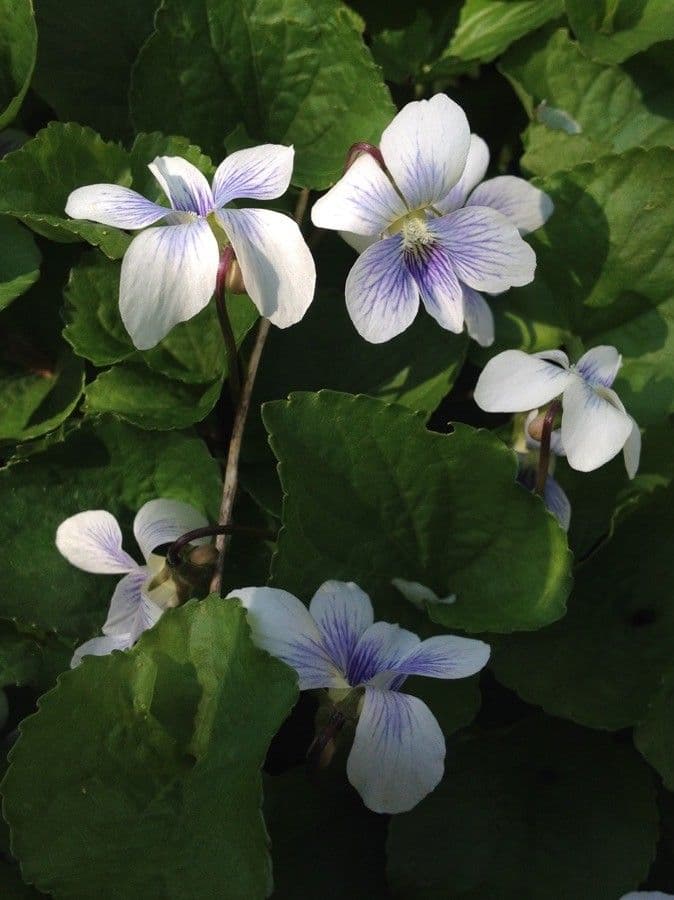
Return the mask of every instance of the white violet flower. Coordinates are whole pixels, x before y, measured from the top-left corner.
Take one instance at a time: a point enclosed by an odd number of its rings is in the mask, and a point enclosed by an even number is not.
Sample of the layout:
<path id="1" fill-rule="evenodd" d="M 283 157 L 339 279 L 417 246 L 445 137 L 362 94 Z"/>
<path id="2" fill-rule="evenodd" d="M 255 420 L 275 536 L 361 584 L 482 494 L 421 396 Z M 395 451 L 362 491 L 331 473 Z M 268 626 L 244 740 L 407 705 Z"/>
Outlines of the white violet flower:
<path id="1" fill-rule="evenodd" d="M 439 783 L 444 771 L 445 741 L 440 726 L 424 702 L 400 691 L 407 676 L 418 675 L 451 680 L 475 675 L 486 665 L 491 650 L 480 640 L 444 635 L 421 641 L 415 634 L 388 622 L 375 622 L 370 598 L 355 584 L 329 580 L 318 589 L 307 609 L 301 601 L 286 591 L 264 587 L 245 587 L 231 592 L 229 598 L 238 598 L 247 610 L 254 642 L 296 670 L 301 690 L 324 688 L 343 698 L 361 694 L 354 741 L 347 763 L 347 777 L 361 795 L 367 807 L 379 813 L 398 813 L 411 809 Z"/>
<path id="2" fill-rule="evenodd" d="M 61 554 L 73 565 L 89 573 L 123 575 L 113 593 L 102 637 L 93 638 L 77 648 L 71 662 L 72 667 L 77 666 L 84 655 L 105 655 L 117 649 L 125 649 L 133 645 L 144 631 L 153 626 L 164 610 L 148 598 L 143 588 L 164 564 L 164 559 L 152 554 L 161 545 L 172 543 L 188 531 L 208 525 L 207 519 L 197 510 L 188 504 L 168 499 L 157 499 L 145 503 L 136 515 L 133 525 L 134 534 L 145 560 L 145 564 L 139 564 L 123 550 L 121 529 L 115 517 L 106 510 L 90 510 L 79 513 L 61 522 L 56 533 L 56 545 Z M 209 537 L 193 543 L 208 542 Z"/>
<path id="3" fill-rule="evenodd" d="M 562 414 L 558 450 L 565 453 L 570 466 L 578 471 L 591 471 L 606 463 L 623 450 L 627 474 L 633 479 L 639 465 L 641 438 L 638 425 L 626 411 L 616 392 L 611 388 L 623 360 L 615 347 L 601 345 L 587 352 L 572 366 L 566 354 L 559 350 L 528 354 L 518 350 L 507 350 L 490 359 L 478 379 L 474 396 L 479 407 L 488 412 L 525 412 L 561 398 Z"/>
<path id="4" fill-rule="evenodd" d="M 153 202 L 134 191 L 116 184 L 93 184 L 71 192 L 65 210 L 72 217 L 130 230 L 145 229 L 133 239 L 123 258 L 120 282 L 120 314 L 136 348 L 143 350 L 153 347 L 177 324 L 193 317 L 207 305 L 215 290 L 222 248 L 230 243 L 240 267 L 247 292 L 261 314 L 282 329 L 301 320 L 313 298 L 316 274 L 313 258 L 296 223 L 288 216 L 272 210 L 227 208 L 227 204 L 238 198 L 265 200 L 281 197 L 287 189 L 292 175 L 294 148 L 268 144 L 231 153 L 218 167 L 211 186 L 196 167 L 181 157 L 157 157 L 149 167 L 170 201 L 170 209 Z M 163 227 L 146 229 L 160 222 Z"/>

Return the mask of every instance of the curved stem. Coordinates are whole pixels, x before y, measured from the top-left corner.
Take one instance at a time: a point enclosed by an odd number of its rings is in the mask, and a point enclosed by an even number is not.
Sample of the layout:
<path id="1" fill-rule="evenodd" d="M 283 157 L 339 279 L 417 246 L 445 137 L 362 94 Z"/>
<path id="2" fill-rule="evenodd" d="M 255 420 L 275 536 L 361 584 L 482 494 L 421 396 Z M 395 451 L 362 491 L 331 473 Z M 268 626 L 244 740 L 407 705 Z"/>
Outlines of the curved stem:
<path id="1" fill-rule="evenodd" d="M 554 421 L 561 407 L 559 401 L 554 401 L 549 407 L 545 415 L 542 427 L 536 483 L 534 491 L 536 494 L 542 497 L 544 494 L 549 469 L 551 437 Z"/>
<path id="2" fill-rule="evenodd" d="M 238 525 L 231 523 L 226 525 L 205 526 L 187 532 L 170 545 L 166 555 L 166 562 L 172 568 L 177 568 L 181 562 L 181 552 L 185 546 L 200 538 L 222 534 L 227 535 L 239 533 L 246 534 L 266 540 L 274 540 L 276 536 L 275 532 L 271 530 L 249 526 Z"/>
<path id="3" fill-rule="evenodd" d="M 349 149 L 346 156 L 346 160 L 344 168 L 344 175 L 362 153 L 372 156 L 381 168 L 386 172 L 386 165 L 382 154 L 379 148 L 368 142 L 361 141 L 353 144 Z"/>

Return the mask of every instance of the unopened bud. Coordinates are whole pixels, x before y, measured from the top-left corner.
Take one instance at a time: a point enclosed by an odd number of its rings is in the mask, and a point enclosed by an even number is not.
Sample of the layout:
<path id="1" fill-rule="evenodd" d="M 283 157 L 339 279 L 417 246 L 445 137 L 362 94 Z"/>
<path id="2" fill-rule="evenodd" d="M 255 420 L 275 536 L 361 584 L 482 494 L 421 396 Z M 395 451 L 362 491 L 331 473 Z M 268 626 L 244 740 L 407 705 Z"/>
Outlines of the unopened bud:
<path id="1" fill-rule="evenodd" d="M 224 280 L 224 284 L 227 291 L 234 294 L 243 294 L 247 293 L 242 274 L 241 269 L 236 259 L 232 259 L 228 267 Z"/>
<path id="2" fill-rule="evenodd" d="M 544 411 L 536 415 L 528 425 L 528 433 L 531 438 L 540 442 L 542 439 L 543 429 L 546 416 L 546 412 Z"/>

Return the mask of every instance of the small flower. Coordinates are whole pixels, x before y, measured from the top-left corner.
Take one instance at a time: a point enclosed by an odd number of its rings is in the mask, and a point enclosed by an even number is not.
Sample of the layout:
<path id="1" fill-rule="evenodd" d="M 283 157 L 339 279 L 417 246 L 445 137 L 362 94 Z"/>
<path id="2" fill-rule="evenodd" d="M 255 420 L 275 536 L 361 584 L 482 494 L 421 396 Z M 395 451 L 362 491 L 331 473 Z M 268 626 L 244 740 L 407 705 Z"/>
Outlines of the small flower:
<path id="1" fill-rule="evenodd" d="M 530 354 L 517 350 L 504 351 L 490 360 L 479 377 L 474 394 L 478 406 L 487 412 L 522 412 L 536 408 L 560 396 L 563 410 L 561 424 L 561 445 L 571 467 L 580 471 L 592 471 L 610 460 L 623 449 L 627 475 L 633 479 L 639 464 L 641 437 L 637 424 L 626 411 L 617 394 L 611 388 L 623 360 L 615 347 L 601 345 L 585 353 L 575 365 L 571 365 L 565 353 L 559 350 Z"/>
<path id="2" fill-rule="evenodd" d="M 416 675 L 447 679 L 468 677 L 480 671 L 489 659 L 490 647 L 481 641 L 451 636 L 436 636 L 423 641 L 407 630 L 386 622 L 373 623 L 373 610 L 369 597 L 355 584 L 328 580 L 316 591 L 308 610 L 296 597 L 282 590 L 263 587 L 249 587 L 232 591 L 228 597 L 239 599 L 245 607 L 255 643 L 297 670 L 300 690 L 327 688 L 344 699 L 361 697 L 354 741 L 347 763 L 347 776 L 370 809 L 383 813 L 396 813 L 410 810 L 439 783 L 444 770 L 445 742 L 441 729 L 427 706 L 418 698 L 399 692 L 407 676 Z"/>
<path id="3" fill-rule="evenodd" d="M 476 187 L 486 172 L 489 154 L 483 140 L 471 134 L 464 111 L 443 93 L 428 99 L 407 104 L 383 132 L 380 147 L 386 170 L 369 154 L 359 155 L 340 181 L 312 207 L 312 220 L 316 226 L 339 231 L 361 254 L 348 276 L 345 290 L 348 311 L 358 332 L 372 343 L 386 342 L 409 327 L 417 314 L 420 296 L 425 307 L 443 328 L 459 333 L 465 324 L 471 336 L 486 346 L 494 340 L 492 312 L 478 291 L 497 293 L 533 281 L 536 254 L 520 235 L 541 226 L 553 209 L 548 197 L 522 180 L 508 176 L 492 179 Z"/>
<path id="4" fill-rule="evenodd" d="M 145 565 L 140 565 L 123 550 L 120 526 L 112 514 L 104 510 L 90 510 L 74 515 L 60 524 L 56 533 L 56 545 L 61 554 L 72 564 L 83 571 L 99 574 L 123 574 L 113 593 L 107 618 L 102 630 L 104 636 L 87 641 L 76 650 L 71 662 L 72 667 L 77 666 L 84 655 L 105 655 L 116 649 L 125 649 L 133 645 L 143 632 L 154 625 L 163 612 L 162 608 L 148 599 L 143 587 L 164 565 L 164 558 L 154 555 L 154 550 L 164 544 L 172 543 L 185 533 L 208 524 L 204 516 L 191 506 L 174 500 L 156 499 L 143 505 L 134 519 L 133 528 L 135 537 L 145 559 Z"/>
<path id="5" fill-rule="evenodd" d="M 288 188 L 292 172 L 294 148 L 268 144 L 231 153 L 217 168 L 211 187 L 198 168 L 180 157 L 157 157 L 149 167 L 170 201 L 170 209 L 150 201 L 135 192 L 119 185 L 97 184 L 77 189 L 69 195 L 65 211 L 72 217 L 130 230 L 142 229 L 162 221 L 164 227 L 147 229 L 134 238 L 124 256 L 120 281 L 120 314 L 136 348 L 143 350 L 155 346 L 175 325 L 193 317 L 207 305 L 214 292 L 222 248 L 230 243 L 242 272 L 246 290 L 262 316 L 283 329 L 301 320 L 313 297 L 316 276 L 314 261 L 296 223 L 289 217 L 273 210 L 225 208 L 233 200 L 243 198 L 266 200 L 280 197 Z"/>

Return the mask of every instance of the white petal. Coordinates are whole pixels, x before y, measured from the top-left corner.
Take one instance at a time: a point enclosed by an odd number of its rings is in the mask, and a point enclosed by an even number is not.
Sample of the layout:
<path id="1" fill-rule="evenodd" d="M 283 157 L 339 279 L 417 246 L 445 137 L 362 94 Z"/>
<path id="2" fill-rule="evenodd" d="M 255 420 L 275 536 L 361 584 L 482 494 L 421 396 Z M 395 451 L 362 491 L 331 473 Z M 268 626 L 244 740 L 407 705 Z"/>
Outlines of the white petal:
<path id="1" fill-rule="evenodd" d="M 563 411 L 561 427 L 562 441 L 570 467 L 582 471 L 592 471 L 612 459 L 624 446 L 632 430 L 632 419 L 625 411 L 614 392 L 606 388 L 593 388 L 576 374 L 565 388 L 562 401 Z"/>
<path id="2" fill-rule="evenodd" d="M 204 175 L 191 163 L 180 157 L 157 157 L 148 167 L 161 186 L 175 210 L 193 212 L 199 215 L 206 216 L 212 211 L 214 204 L 210 186 Z"/>
<path id="3" fill-rule="evenodd" d="M 469 194 L 483 179 L 488 167 L 490 155 L 488 147 L 485 141 L 474 133 L 470 135 L 470 145 L 466 165 L 460 179 L 445 198 L 434 204 L 435 208 L 445 214 L 460 208 L 465 204 Z"/>
<path id="4" fill-rule="evenodd" d="M 193 317 L 207 305 L 214 291 L 219 263 L 219 251 L 217 241 L 206 221 L 199 218 L 190 224 L 165 226 L 149 229 L 136 236 L 127 250 L 122 263 L 120 282 L 120 314 L 136 348 L 143 350 L 153 347 L 177 324 Z"/>
<path id="5" fill-rule="evenodd" d="M 311 615 L 301 601 L 286 591 L 264 587 L 249 587 L 233 590 L 227 597 L 239 599 L 248 612 L 248 620 L 254 641 L 257 645 L 295 669 L 299 677 L 299 686 L 301 690 L 325 687 L 344 688 L 347 683 L 332 659 L 328 655 L 323 645 L 320 633 Z"/>
<path id="6" fill-rule="evenodd" d="M 670 894 L 666 894 L 659 891 L 650 891 L 642 892 L 638 891 L 636 892 L 631 892 L 623 896 L 620 900 L 674 900 L 674 895 Z"/>
<path id="7" fill-rule="evenodd" d="M 632 419 L 632 429 L 623 448 L 625 466 L 629 478 L 633 479 L 637 472 L 639 466 L 641 449 L 641 435 L 639 427 L 634 419 Z"/>
<path id="8" fill-rule="evenodd" d="M 286 215 L 274 211 L 261 209 L 227 210 L 218 211 L 217 216 L 231 242 L 242 273 L 246 291 L 262 315 L 279 328 L 286 328 L 301 320 L 313 299 L 316 277 L 314 260 L 296 223 Z"/>
<path id="9" fill-rule="evenodd" d="M 561 394 L 569 382 L 574 376 L 569 370 L 547 361 L 536 355 L 530 355 L 518 350 L 507 350 L 490 359 L 480 375 L 474 393 L 474 399 L 480 408 L 489 412 L 524 412 L 543 405 Z"/>
<path id="10" fill-rule="evenodd" d="M 283 195 L 288 188 L 292 175 L 294 156 L 294 147 L 275 144 L 266 144 L 233 152 L 221 163 L 216 171 L 213 182 L 213 191 L 215 206 L 219 208 L 236 198 L 267 199 L 274 199 Z"/>
<path id="11" fill-rule="evenodd" d="M 426 705 L 418 698 L 396 692 L 367 688 L 362 711 L 356 729 L 354 743 L 347 762 L 347 774 L 350 782 L 359 792 L 366 806 L 375 812 L 394 814 L 410 810 L 435 788 L 441 779 L 444 771 L 445 741 L 436 719 Z"/>
<path id="12" fill-rule="evenodd" d="M 449 594 L 444 597 L 440 597 L 430 588 L 416 581 L 410 581 L 399 578 L 393 578 L 390 583 L 413 605 L 418 609 L 424 611 L 426 604 L 450 605 L 456 602 L 457 597 L 456 594 Z"/>
<path id="13" fill-rule="evenodd" d="M 507 175 L 490 179 L 477 186 L 468 199 L 467 205 L 472 206 L 488 207 L 498 211 L 511 221 L 521 234 L 526 234 L 540 228 L 548 219 L 554 210 L 554 204 L 549 196 L 523 179 Z"/>
<path id="14" fill-rule="evenodd" d="M 463 290 L 463 306 L 466 329 L 470 337 L 477 342 L 480 346 L 487 347 L 493 344 L 495 336 L 494 318 L 489 306 L 481 294 L 464 285 Z"/>
<path id="15" fill-rule="evenodd" d="M 138 565 L 122 548 L 122 535 L 118 522 L 112 514 L 104 510 L 89 510 L 72 516 L 60 524 L 56 533 L 56 545 L 61 554 L 73 565 L 84 571 L 99 574 L 123 574 L 137 569 Z"/>
<path id="16" fill-rule="evenodd" d="M 610 389 L 622 364 L 622 357 L 614 346 L 600 345 L 586 352 L 578 361 L 575 368 L 589 384 L 596 386 L 600 385 Z"/>
<path id="17" fill-rule="evenodd" d="M 396 678 L 397 673 L 396 666 L 406 655 L 421 643 L 417 635 L 395 624 L 379 621 L 371 625 L 362 635 L 351 656 L 347 673 L 349 683 L 354 686 L 369 684 L 387 689 Z"/>
<path id="18" fill-rule="evenodd" d="M 117 635 L 111 636 L 97 637 L 86 642 L 76 649 L 71 660 L 70 667 L 74 668 L 79 665 L 85 656 L 104 656 L 109 654 L 116 650 L 124 650 L 129 648 L 133 643 L 132 635 Z"/>
<path id="19" fill-rule="evenodd" d="M 161 545 L 172 543 L 184 534 L 195 529 L 207 526 L 209 522 L 202 513 L 190 505 L 179 501 L 160 498 L 145 503 L 135 517 L 133 528 L 136 539 L 146 559 Z M 211 538 L 202 538 L 193 543 L 209 542 Z"/>
<path id="20" fill-rule="evenodd" d="M 75 219 L 84 219 L 123 229 L 139 229 L 155 223 L 168 214 L 170 210 L 148 200 L 133 190 L 113 184 L 95 184 L 76 189 L 69 195 L 65 209 L 66 214 Z"/>
<path id="21" fill-rule="evenodd" d="M 339 234 L 346 242 L 350 246 L 360 254 L 379 239 L 379 237 L 375 235 L 361 235 L 347 231 L 340 231 Z"/>
<path id="22" fill-rule="evenodd" d="M 148 575 L 147 568 L 143 566 L 128 574 L 119 581 L 112 596 L 107 618 L 102 630 L 104 635 L 109 636 L 129 635 L 134 632 L 137 615 L 142 602 L 142 587 Z"/>
<path id="23" fill-rule="evenodd" d="M 463 289 L 455 274 L 452 260 L 447 248 L 443 246 L 441 240 L 427 244 L 414 251 L 404 253 L 405 266 L 416 282 L 423 303 L 428 313 L 433 316 L 442 327 L 458 334 L 463 330 L 464 322 Z"/>
<path id="24" fill-rule="evenodd" d="M 466 207 L 433 221 L 433 231 L 442 234 L 443 243 L 450 253 L 456 274 L 460 280 L 475 289 L 491 292 L 500 292 L 510 287 L 527 284 L 533 280 L 536 263 L 535 252 L 521 237 L 517 229 L 500 212 L 482 207 Z"/>
<path id="25" fill-rule="evenodd" d="M 364 251 L 356 261 L 346 280 L 345 291 L 347 309 L 355 327 L 363 338 L 372 343 L 384 343 L 407 329 L 412 323 L 417 313 L 419 304 L 419 292 L 414 279 L 403 264 L 402 239 L 400 234 L 377 242 Z"/>
<path id="26" fill-rule="evenodd" d="M 485 667 L 490 655 L 490 646 L 479 640 L 449 635 L 438 635 L 424 640 L 395 665 L 395 670 L 402 675 L 418 675 L 443 679 L 457 679 L 472 676 Z"/>
<path id="27" fill-rule="evenodd" d="M 388 177 L 370 154 L 362 154 L 355 161 L 340 180 L 322 197 L 313 206 L 311 216 L 313 224 L 317 227 L 371 236 L 381 234 L 391 223 L 405 214 L 407 209 Z"/>
<path id="28" fill-rule="evenodd" d="M 330 656 L 337 664 L 342 671 L 346 672 L 357 643 L 361 636 L 373 622 L 373 609 L 369 596 L 352 582 L 326 581 L 317 591 L 311 601 L 309 611 L 316 623 L 321 634 L 323 643 Z"/>
<path id="29" fill-rule="evenodd" d="M 467 119 L 461 107 L 444 94 L 436 94 L 432 99 L 410 102 L 398 113 L 382 135 L 380 147 L 388 169 L 411 209 L 415 209 L 444 199 L 461 177 L 466 165 L 470 143 L 470 131 Z"/>

